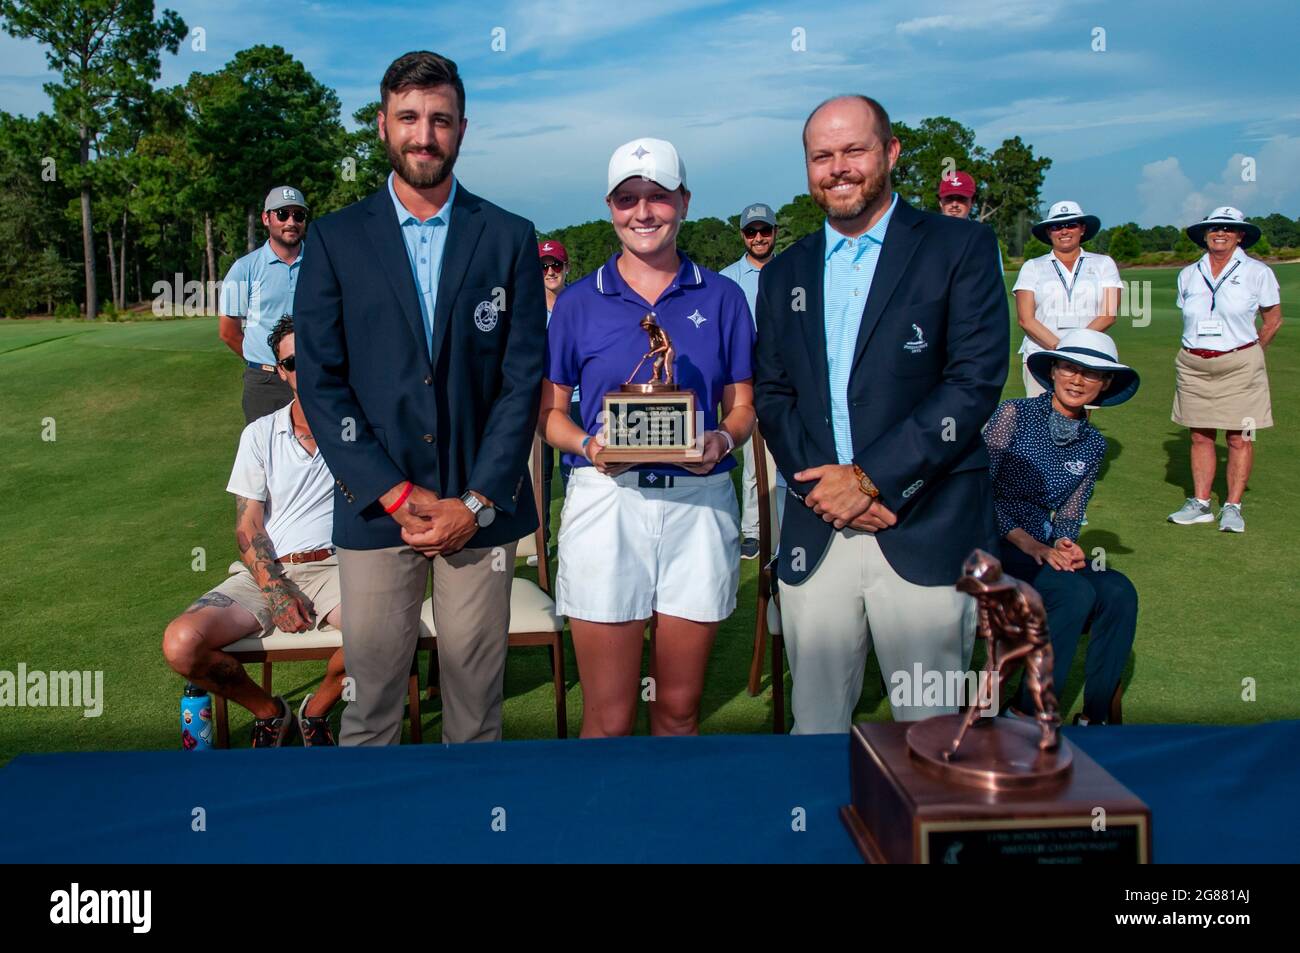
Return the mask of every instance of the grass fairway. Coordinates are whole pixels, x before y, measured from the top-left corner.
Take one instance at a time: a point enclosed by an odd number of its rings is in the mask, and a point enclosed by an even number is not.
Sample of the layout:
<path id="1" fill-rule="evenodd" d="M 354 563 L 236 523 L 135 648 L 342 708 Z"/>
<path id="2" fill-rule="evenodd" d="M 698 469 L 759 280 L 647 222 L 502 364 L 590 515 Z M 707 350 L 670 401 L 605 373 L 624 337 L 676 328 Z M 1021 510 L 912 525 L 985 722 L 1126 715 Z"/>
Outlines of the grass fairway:
<path id="1" fill-rule="evenodd" d="M 0 671 L 103 670 L 105 697 L 102 717 L 84 718 L 80 709 L 0 708 L 0 762 L 24 751 L 177 748 L 180 681 L 165 665 L 158 646 L 165 623 L 222 576 L 235 553 L 232 500 L 224 489 L 242 425 L 239 365 L 217 339 L 213 318 L 128 324 L 0 320 L 0 445 L 5 453 L 0 475 Z M 1248 722 L 1300 717 L 1297 640 L 1299 556 L 1284 539 L 1300 506 L 1297 487 L 1300 330 L 1287 325 L 1268 355 L 1276 427 L 1259 433 L 1255 476 L 1243 510 L 1249 530 L 1245 535 L 1219 534 L 1216 526 L 1175 527 L 1164 520 L 1190 492 L 1186 432 L 1168 420 L 1181 320 L 1173 306 L 1175 269 L 1129 271 L 1124 278 L 1149 283 L 1154 305 L 1148 327 L 1122 317 L 1114 330 L 1122 357 L 1142 373 L 1142 389 L 1132 402 L 1094 415 L 1111 447 L 1081 543 L 1133 578 L 1141 598 L 1138 636 L 1126 679 L 1125 719 L 1132 722 Z M 770 731 L 770 691 L 750 699 L 745 690 L 754 619 L 756 562 L 744 562 L 738 610 L 720 632 L 703 698 L 704 733 Z M 512 652 L 506 678 L 505 737 L 553 737 L 549 668 L 540 650 Z M 320 678 L 320 662 L 277 666 L 275 687 L 295 702 Z M 1286 317 L 1300 318 L 1300 264 L 1277 265 Z M 858 714 L 874 720 L 890 717 L 872 663 Z M 570 733 L 580 727 L 581 699 L 570 655 Z M 1082 661 L 1062 694 L 1071 712 L 1081 705 Z M 440 731 L 438 703 L 424 703 L 425 730 L 432 739 Z M 233 742 L 246 744 L 249 716 L 232 709 Z M 1013 364 L 1006 395 L 1021 394 L 1018 364 Z M 1242 701 L 1245 678 L 1254 679 L 1256 701 Z M 56 440 L 41 439 L 46 418 L 53 418 Z M 196 548 L 205 554 L 207 567 L 195 570 Z M 1224 491 L 1221 465 L 1215 503 Z"/>

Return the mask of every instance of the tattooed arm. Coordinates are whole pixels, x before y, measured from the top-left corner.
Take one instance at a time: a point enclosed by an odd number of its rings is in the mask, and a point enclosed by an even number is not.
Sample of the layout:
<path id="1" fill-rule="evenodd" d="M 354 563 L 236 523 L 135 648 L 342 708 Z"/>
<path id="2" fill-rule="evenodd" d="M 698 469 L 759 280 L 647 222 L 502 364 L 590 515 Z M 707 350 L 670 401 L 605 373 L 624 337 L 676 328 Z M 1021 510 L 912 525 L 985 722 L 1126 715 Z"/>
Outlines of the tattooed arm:
<path id="1" fill-rule="evenodd" d="M 264 518 L 264 503 L 236 495 L 237 516 L 236 527 L 237 543 L 242 559 L 267 600 L 275 625 L 285 632 L 301 632 L 309 629 L 314 625 L 315 609 L 311 602 L 285 574 L 266 530 Z"/>

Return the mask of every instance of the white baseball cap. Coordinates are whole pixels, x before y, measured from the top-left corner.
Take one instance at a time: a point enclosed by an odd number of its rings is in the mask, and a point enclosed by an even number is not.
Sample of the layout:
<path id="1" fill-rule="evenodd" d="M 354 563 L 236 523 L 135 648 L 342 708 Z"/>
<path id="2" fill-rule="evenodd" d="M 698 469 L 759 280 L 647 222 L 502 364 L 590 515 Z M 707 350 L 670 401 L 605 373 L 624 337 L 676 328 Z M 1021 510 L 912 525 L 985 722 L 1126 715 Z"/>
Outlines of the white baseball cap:
<path id="1" fill-rule="evenodd" d="M 686 186 L 686 175 L 684 165 L 674 146 L 669 141 L 653 138 L 638 138 L 622 145 L 615 150 L 609 162 L 607 196 L 613 192 L 619 184 L 631 177 L 640 177 L 651 180 L 670 191 Z"/>

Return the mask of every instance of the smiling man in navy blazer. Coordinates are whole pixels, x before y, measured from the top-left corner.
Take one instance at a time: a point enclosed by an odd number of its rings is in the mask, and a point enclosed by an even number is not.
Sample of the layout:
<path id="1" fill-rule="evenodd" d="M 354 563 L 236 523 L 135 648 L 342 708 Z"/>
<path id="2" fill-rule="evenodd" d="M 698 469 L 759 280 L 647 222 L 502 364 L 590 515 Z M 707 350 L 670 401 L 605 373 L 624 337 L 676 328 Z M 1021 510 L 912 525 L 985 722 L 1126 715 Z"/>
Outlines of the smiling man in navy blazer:
<path id="1" fill-rule="evenodd" d="M 933 677 L 965 671 L 974 641 L 974 601 L 954 589 L 964 559 L 975 546 L 990 549 L 997 540 L 986 452 L 979 432 L 996 406 L 1008 370 L 1009 320 L 995 234 L 983 225 L 918 211 L 894 195 L 889 177 L 901 149 L 882 106 L 866 96 L 842 96 L 821 103 L 805 123 L 804 142 L 810 195 L 828 213 L 825 226 L 792 246 L 762 270 L 757 306 L 756 406 L 761 430 L 789 486 L 778 569 L 783 629 L 793 678 L 794 732 L 846 732 L 861 691 L 866 657 L 873 646 L 889 689 L 895 719 L 907 720 L 956 711 L 955 699 L 935 695 Z"/>
<path id="2" fill-rule="evenodd" d="M 382 78 L 378 130 L 394 170 L 384 188 L 313 224 L 295 299 L 300 399 L 318 445 L 336 479 L 334 541 L 339 553 L 344 643 L 356 694 L 343 714 L 340 744 L 396 744 L 400 738 L 404 696 L 430 571 L 443 707 L 443 742 L 499 740 L 515 542 L 538 525 L 526 478 L 544 359 L 546 310 L 532 224 L 466 191 L 451 175 L 466 128 L 463 85 L 454 62 L 430 52 L 412 52 L 395 60 Z"/>

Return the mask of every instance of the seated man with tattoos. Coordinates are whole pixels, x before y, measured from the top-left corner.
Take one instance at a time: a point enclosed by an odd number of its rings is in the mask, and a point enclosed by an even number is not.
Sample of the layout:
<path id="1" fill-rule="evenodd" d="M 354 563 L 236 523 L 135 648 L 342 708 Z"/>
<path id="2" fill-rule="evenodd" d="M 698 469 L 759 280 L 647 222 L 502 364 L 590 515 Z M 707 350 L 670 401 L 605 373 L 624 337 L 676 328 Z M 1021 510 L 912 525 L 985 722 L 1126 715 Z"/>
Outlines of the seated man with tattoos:
<path id="1" fill-rule="evenodd" d="M 282 746 L 296 721 L 284 698 L 267 693 L 249 677 L 241 663 L 221 649 L 248 636 L 265 637 L 278 629 L 291 634 L 339 626 L 341 618 L 339 572 L 332 539 L 334 480 L 310 432 L 297 397 L 293 319 L 285 315 L 267 338 L 279 373 L 295 394 L 292 403 L 249 424 L 243 431 L 228 489 L 237 499 L 236 537 L 244 567 L 199 599 L 166 627 L 162 649 L 169 666 L 192 683 L 241 704 L 253 714 L 252 747 Z M 335 744 L 325 716 L 341 696 L 345 668 L 341 646 L 328 661 L 326 674 L 318 690 L 304 699 L 297 716 L 304 746 L 329 746 Z"/>

